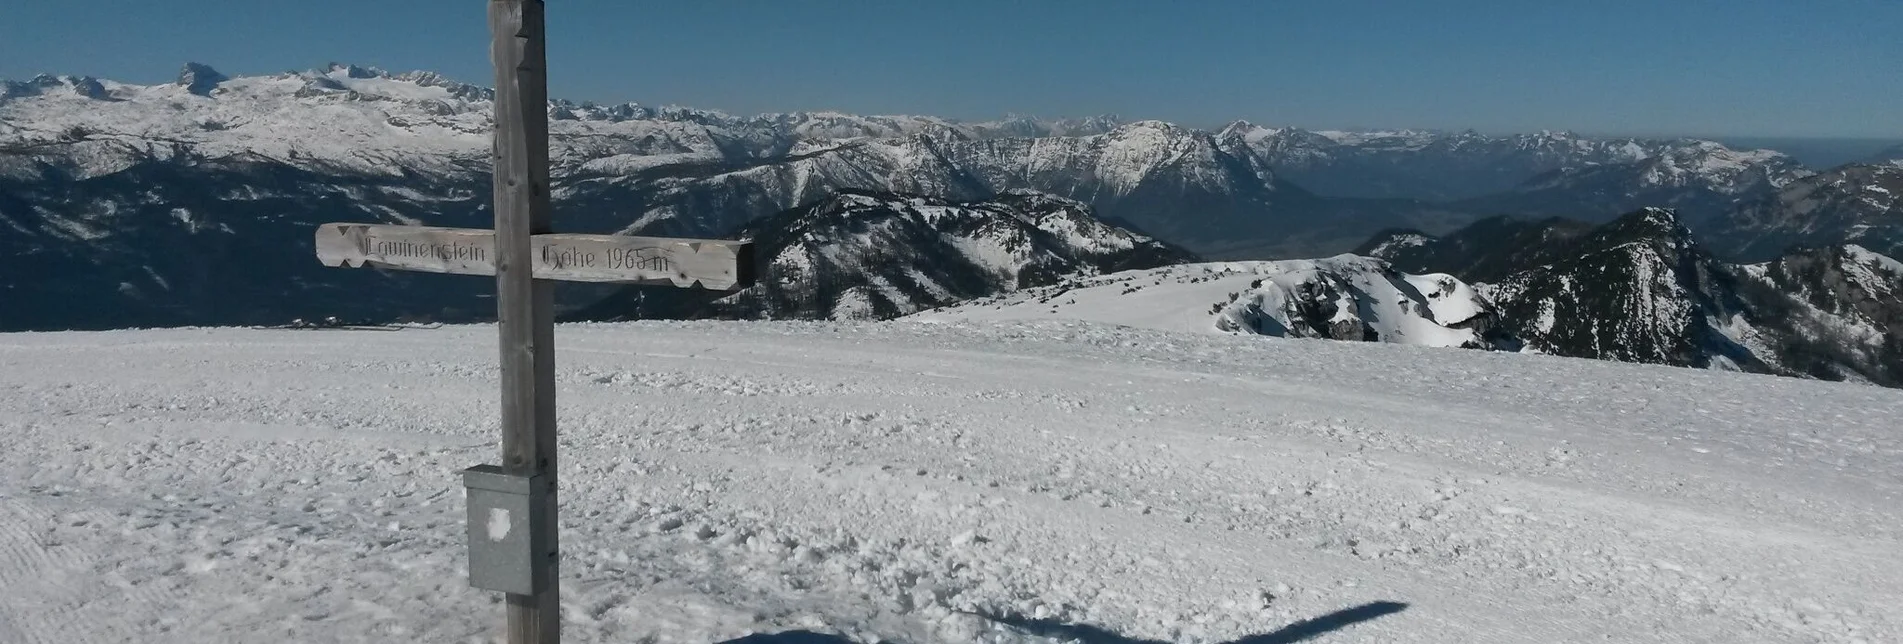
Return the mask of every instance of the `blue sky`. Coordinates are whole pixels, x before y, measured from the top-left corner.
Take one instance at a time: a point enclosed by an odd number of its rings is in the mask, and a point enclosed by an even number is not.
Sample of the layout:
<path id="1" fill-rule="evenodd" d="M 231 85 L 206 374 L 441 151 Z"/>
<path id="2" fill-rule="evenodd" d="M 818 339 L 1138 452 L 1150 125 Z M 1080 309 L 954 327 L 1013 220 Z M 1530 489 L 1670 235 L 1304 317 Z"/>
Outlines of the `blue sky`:
<path id="1" fill-rule="evenodd" d="M 959 118 L 991 118 L 1010 112 L 1051 116 L 1114 114 L 1211 127 L 1235 119 L 1294 126 L 1471 128 L 1493 132 L 1553 129 L 1625 134 L 1903 137 L 1903 0 L 1475 0 L 1149 1 L 549 0 L 551 94 L 577 100 L 694 105 L 739 113 L 823 109 L 868 113 L 927 113 Z M 132 82 L 168 81 L 186 60 L 206 62 L 231 75 L 313 68 L 332 60 L 399 70 L 432 69 L 469 82 L 489 84 L 484 0 L 61 0 L 9 2 L 0 36 L 0 78 L 20 79 L 42 72 L 92 75 Z"/>

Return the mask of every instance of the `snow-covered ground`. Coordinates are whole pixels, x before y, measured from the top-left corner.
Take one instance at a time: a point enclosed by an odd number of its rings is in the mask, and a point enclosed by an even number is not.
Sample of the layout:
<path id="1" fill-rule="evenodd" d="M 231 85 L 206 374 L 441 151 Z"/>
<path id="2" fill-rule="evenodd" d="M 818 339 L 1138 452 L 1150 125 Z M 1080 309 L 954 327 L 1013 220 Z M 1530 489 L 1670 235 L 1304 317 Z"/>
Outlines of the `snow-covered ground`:
<path id="1" fill-rule="evenodd" d="M 559 328 L 564 619 L 568 642 L 717 641 L 749 634 L 806 631 L 899 641 L 1083 641 L 1336 642 L 1903 642 L 1903 391 L 1762 376 L 1397 345 L 1184 334 L 1062 322 L 998 324 L 910 322 L 875 324 L 670 323 Z M 459 469 L 496 458 L 494 329 L 478 326 L 395 332 L 182 330 L 0 335 L 0 642 L 486 641 L 496 636 L 502 611 L 493 594 L 465 588 Z"/>

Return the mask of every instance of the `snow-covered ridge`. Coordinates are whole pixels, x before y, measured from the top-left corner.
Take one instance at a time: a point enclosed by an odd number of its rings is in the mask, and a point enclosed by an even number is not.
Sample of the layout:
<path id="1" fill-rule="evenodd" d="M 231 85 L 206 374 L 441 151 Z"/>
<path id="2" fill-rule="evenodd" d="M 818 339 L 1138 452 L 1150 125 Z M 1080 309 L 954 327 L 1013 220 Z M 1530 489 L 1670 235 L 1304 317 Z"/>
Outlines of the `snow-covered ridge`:
<path id="1" fill-rule="evenodd" d="M 1493 324 L 1492 305 L 1461 281 L 1448 275 L 1412 275 L 1393 270 L 1384 260 L 1343 254 L 1325 259 L 1191 264 L 1076 278 L 1054 285 L 978 300 L 915 315 L 914 320 L 957 320 L 1071 319 L 1176 331 L 1318 338 L 1447 347 L 1490 347 L 1495 341 L 1487 335 Z"/>
<path id="2" fill-rule="evenodd" d="M 284 160 L 319 160 L 360 171 L 389 172 L 391 165 L 438 167 L 486 154 L 493 91 L 427 71 L 393 73 L 377 68 L 333 63 L 323 68 L 265 76 L 227 77 L 206 65 L 191 63 L 174 83 L 144 86 L 80 76 L 42 76 L 26 81 L 0 81 L 0 148 L 112 139 L 139 149 L 162 143 L 187 143 L 212 156 L 246 151 Z M 1043 119 L 1014 115 L 995 121 L 966 121 L 914 115 L 857 115 L 826 111 L 737 116 L 714 110 L 632 103 L 608 104 L 551 100 L 553 158 L 559 166 L 596 171 L 634 171 L 663 164 L 770 157 L 842 141 L 900 138 L 917 135 L 952 140 L 1089 136 L 1109 132 L 1125 125 L 1116 115 L 1073 119 Z M 1272 167 L 1341 161 L 1342 154 L 1379 154 L 1532 155 L 1555 167 L 1629 161 L 1724 147 L 1709 141 L 1594 140 L 1561 131 L 1492 138 L 1478 133 L 1419 130 L 1343 132 L 1261 127 L 1240 120 L 1211 136 L 1239 142 L 1230 151 L 1248 150 Z M 1689 165 L 1687 172 L 1734 173 L 1738 164 L 1763 163 L 1775 152 L 1751 151 Z M 103 163 L 89 171 L 110 172 L 115 164 Z"/>

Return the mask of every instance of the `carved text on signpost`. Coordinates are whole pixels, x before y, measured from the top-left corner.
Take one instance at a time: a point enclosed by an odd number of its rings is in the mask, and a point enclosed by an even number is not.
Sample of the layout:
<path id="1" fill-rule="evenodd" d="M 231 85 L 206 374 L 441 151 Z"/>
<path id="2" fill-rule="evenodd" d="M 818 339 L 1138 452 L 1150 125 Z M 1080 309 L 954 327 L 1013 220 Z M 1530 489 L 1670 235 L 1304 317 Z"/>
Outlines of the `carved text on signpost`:
<path id="1" fill-rule="evenodd" d="M 568 245 L 549 243 L 541 246 L 538 258 L 539 263 L 554 269 L 569 269 L 604 268 L 612 270 L 628 270 L 658 272 L 667 272 L 673 270 L 674 264 L 667 249 L 655 246 L 635 248 L 609 248 L 603 253 Z"/>
<path id="2" fill-rule="evenodd" d="M 751 242 L 740 241 L 573 234 L 541 234 L 532 236 L 533 275 L 537 279 L 622 283 L 667 283 L 721 290 L 743 287 L 752 281 Z M 331 266 L 369 266 L 451 274 L 491 275 L 495 273 L 495 235 L 491 230 L 364 224 L 322 224 L 315 233 L 318 259 Z"/>

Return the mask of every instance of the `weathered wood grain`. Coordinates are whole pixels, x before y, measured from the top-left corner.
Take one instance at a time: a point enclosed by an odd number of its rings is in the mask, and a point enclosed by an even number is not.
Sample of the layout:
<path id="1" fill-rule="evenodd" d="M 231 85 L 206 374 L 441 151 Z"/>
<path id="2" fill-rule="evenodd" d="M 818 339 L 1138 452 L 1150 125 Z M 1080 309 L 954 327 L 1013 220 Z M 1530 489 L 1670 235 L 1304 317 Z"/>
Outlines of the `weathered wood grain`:
<path id="1" fill-rule="evenodd" d="M 531 237 L 531 262 L 534 279 L 545 280 L 667 285 L 724 290 L 743 288 L 754 280 L 752 244 L 743 241 L 577 234 L 538 234 Z M 496 275 L 496 233 L 491 230 L 371 224 L 328 223 L 320 225 L 315 237 L 318 259 L 326 265 L 355 267 L 372 266 L 390 269 L 472 275 Z"/>
<path id="2" fill-rule="evenodd" d="M 532 595 L 505 595 L 508 644 L 557 644 L 560 638 L 557 446 L 554 367 L 552 282 L 535 279 L 533 235 L 551 232 L 548 168 L 544 26 L 543 0 L 490 0 L 491 60 L 496 75 L 493 185 L 501 384 L 502 468 L 513 473 L 544 476 L 549 496 L 542 512 L 530 517 L 531 540 L 549 559 Z"/>
<path id="3" fill-rule="evenodd" d="M 594 282 L 665 283 L 678 287 L 697 287 L 718 290 L 730 290 L 751 284 L 753 277 L 752 249 L 750 242 L 606 235 L 547 234 L 535 236 L 536 276 L 541 279 Z"/>

